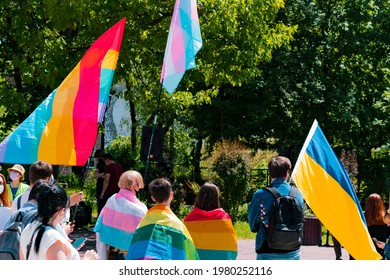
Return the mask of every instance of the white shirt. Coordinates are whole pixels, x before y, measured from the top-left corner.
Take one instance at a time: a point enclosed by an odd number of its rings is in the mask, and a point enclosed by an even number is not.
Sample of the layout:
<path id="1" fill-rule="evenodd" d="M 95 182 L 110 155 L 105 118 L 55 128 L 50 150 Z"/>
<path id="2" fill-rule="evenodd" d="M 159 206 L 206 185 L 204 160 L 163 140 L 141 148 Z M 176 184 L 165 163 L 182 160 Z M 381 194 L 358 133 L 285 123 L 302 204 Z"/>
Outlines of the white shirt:
<path id="1" fill-rule="evenodd" d="M 48 260 L 46 255 L 48 250 L 55 242 L 59 241 L 68 247 L 69 252 L 66 256 L 66 260 L 80 260 L 80 256 L 78 252 L 65 238 L 59 231 L 47 225 L 41 241 L 40 246 L 38 253 L 35 252 L 35 241 L 38 231 L 34 235 L 33 240 L 28 260 Z M 22 232 L 20 242 L 20 247 L 25 258 L 27 258 L 27 246 L 30 242 L 32 235 L 36 228 L 41 224 L 38 222 L 34 222 L 27 225 Z"/>
<path id="2" fill-rule="evenodd" d="M 20 206 L 19 210 L 28 200 L 28 199 L 30 192 L 30 188 L 25 191 L 25 192 L 21 194 L 16 197 L 15 198 L 12 203 L 11 209 L 12 213 L 13 213 L 18 210 L 17 206 L 20 195 L 22 197 L 20 202 Z"/>
<path id="3" fill-rule="evenodd" d="M 4 227 L 10 218 L 12 214 L 12 212 L 10 208 L 8 207 L 0 207 L 0 231 L 4 230 Z"/>

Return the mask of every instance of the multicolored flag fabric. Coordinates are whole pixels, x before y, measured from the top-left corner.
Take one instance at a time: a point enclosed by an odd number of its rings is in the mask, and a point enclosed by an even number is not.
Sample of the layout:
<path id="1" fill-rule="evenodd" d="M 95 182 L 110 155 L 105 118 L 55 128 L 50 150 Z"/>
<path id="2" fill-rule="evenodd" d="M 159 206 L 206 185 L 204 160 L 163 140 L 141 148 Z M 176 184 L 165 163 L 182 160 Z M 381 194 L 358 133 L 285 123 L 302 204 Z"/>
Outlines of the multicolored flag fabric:
<path id="1" fill-rule="evenodd" d="M 116 194 L 115 194 L 108 199 L 99 216 L 95 226 L 94 231 L 99 233 L 99 237 L 101 242 L 122 250 L 127 250 L 129 246 L 134 233 L 140 221 L 144 217 L 148 210 L 145 204 L 138 200 L 134 193 L 131 191 L 126 189 L 122 189 Z"/>
<path id="2" fill-rule="evenodd" d="M 126 258 L 128 260 L 139 260 L 143 259 L 148 260 L 195 260 L 199 259 L 195 246 L 189 232 L 185 226 L 169 208 L 163 205 L 156 205 L 150 209 L 140 223 L 133 236 Z"/>
<path id="3" fill-rule="evenodd" d="M 198 16 L 196 0 L 176 0 L 166 46 L 160 82 L 170 95 L 176 89 L 182 78 L 185 71 L 196 67 L 195 56 L 202 46 L 202 40 Z"/>
<path id="4" fill-rule="evenodd" d="M 98 122 L 102 120 L 119 54 L 126 19 L 122 19 L 107 31 L 93 43 L 76 66 L 65 79 L 58 88 L 53 91 L 32 113 L 29 117 L 18 126 L 0 145 L 0 162 L 9 163 L 30 164 L 38 160 L 44 160 L 56 165 L 81 166 L 85 164 L 94 147 L 98 131 Z"/>
<path id="5" fill-rule="evenodd" d="M 209 211 L 205 211 L 196 207 L 184 218 L 184 223 L 190 233 L 198 252 L 199 259 L 204 260 L 235 260 L 237 257 L 237 237 L 229 215 L 221 208 Z"/>
<path id="6" fill-rule="evenodd" d="M 349 253 L 354 258 L 358 260 L 372 260 L 381 259 L 381 256 L 377 253 L 367 228 L 366 221 L 356 194 L 347 172 L 333 151 L 318 124 L 317 121 L 314 121 L 295 166 L 291 177 L 303 195 L 306 201 L 315 214 L 324 225 Z"/>

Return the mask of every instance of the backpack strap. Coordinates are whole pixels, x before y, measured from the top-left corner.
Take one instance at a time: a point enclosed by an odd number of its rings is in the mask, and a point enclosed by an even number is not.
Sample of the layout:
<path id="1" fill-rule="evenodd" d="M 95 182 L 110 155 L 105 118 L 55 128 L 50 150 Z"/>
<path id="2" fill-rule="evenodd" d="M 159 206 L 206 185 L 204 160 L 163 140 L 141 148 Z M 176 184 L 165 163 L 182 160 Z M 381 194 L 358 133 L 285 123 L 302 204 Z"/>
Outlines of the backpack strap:
<path id="1" fill-rule="evenodd" d="M 26 225 L 36 220 L 38 216 L 38 212 L 35 210 L 31 210 L 33 211 L 30 211 L 25 215 L 23 223 Z"/>
<path id="2" fill-rule="evenodd" d="M 21 194 L 18 198 L 17 203 L 17 209 L 18 211 L 21 207 L 21 202 L 22 196 Z"/>
<path id="3" fill-rule="evenodd" d="M 278 198 L 281 197 L 281 196 L 279 192 L 276 188 L 271 186 L 268 186 L 264 188 L 271 193 L 276 200 Z"/>
<path id="4" fill-rule="evenodd" d="M 298 192 L 299 192 L 297 188 L 298 187 L 292 186 L 291 187 L 289 194 L 291 196 L 295 198 L 297 198 Z"/>
<path id="5" fill-rule="evenodd" d="M 19 211 L 15 219 L 15 222 L 22 222 L 23 218 L 23 213 L 20 211 Z"/>

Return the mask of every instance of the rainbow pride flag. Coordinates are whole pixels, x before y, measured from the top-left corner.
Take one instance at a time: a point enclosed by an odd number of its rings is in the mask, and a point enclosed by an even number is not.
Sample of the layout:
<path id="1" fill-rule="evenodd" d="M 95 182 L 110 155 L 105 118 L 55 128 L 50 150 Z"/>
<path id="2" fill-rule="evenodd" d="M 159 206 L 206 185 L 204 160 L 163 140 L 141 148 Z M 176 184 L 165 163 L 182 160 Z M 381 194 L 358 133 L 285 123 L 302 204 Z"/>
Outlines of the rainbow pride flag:
<path id="1" fill-rule="evenodd" d="M 176 0 L 165 51 L 160 82 L 168 93 L 172 94 L 180 82 L 186 70 L 188 70 L 196 67 L 195 56 L 202 46 L 202 40 L 198 16 L 196 0 Z"/>
<path id="2" fill-rule="evenodd" d="M 126 250 L 129 248 L 132 237 L 140 221 L 144 217 L 148 210 L 145 204 L 138 200 L 136 196 L 132 191 L 125 189 L 120 189 L 120 191 L 109 198 L 106 203 L 99 216 L 94 228 L 95 232 L 99 233 L 100 241 L 104 243 L 122 250 Z"/>
<path id="3" fill-rule="evenodd" d="M 235 260 L 237 257 L 237 237 L 229 215 L 221 208 L 210 211 L 206 211 L 195 207 L 184 219 L 184 223 L 190 233 L 196 247 L 200 260 Z"/>
<path id="4" fill-rule="evenodd" d="M 83 166 L 90 155 L 95 144 L 98 131 L 98 122 L 102 121 L 120 50 L 126 19 L 122 19 L 108 30 L 93 43 L 76 66 L 59 86 L 33 111 L 31 115 L 18 126 L 0 145 L 0 162 L 9 163 L 30 164 L 38 160 L 45 160 L 54 165 Z"/>
<path id="5" fill-rule="evenodd" d="M 291 177 L 301 192 L 306 201 L 315 214 L 324 225 L 349 253 L 357 260 L 375 260 L 383 258 L 376 251 L 375 247 L 368 231 L 365 218 L 353 186 L 348 174 L 344 167 L 333 151 L 315 119 L 294 168 Z"/>
<path id="6" fill-rule="evenodd" d="M 150 209 L 140 223 L 133 236 L 126 258 L 128 260 L 195 260 L 199 259 L 196 249 L 190 234 L 185 226 L 170 209 L 170 208 L 163 205 L 156 205 Z"/>

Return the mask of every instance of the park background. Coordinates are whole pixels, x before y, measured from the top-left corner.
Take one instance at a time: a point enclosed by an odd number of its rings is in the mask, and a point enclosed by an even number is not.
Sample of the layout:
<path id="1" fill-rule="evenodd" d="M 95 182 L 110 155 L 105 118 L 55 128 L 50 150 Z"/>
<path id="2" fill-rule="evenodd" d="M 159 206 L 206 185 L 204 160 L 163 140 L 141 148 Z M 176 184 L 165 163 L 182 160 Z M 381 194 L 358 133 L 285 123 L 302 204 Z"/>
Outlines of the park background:
<path id="1" fill-rule="evenodd" d="M 197 67 L 187 72 L 176 91 L 171 95 L 163 91 L 158 114 L 157 135 L 153 160 L 146 177 L 144 154 L 149 141 L 142 131 L 152 126 L 161 87 L 160 74 L 174 1 L 141 0 L 95 1 L 75 1 L 33 0 L 3 2 L 0 7 L 0 141 L 4 138 L 28 116 L 61 82 L 96 38 L 121 18 L 126 17 L 127 21 L 107 114 L 110 115 L 115 100 L 123 100 L 127 113 L 120 120 L 121 131 L 116 128 L 109 117 L 100 128 L 96 148 L 102 147 L 127 169 L 138 170 L 145 176 L 145 183 L 158 176 L 167 176 L 174 180 L 175 198 L 172 207 L 179 217 L 184 217 L 191 207 L 197 190 L 204 181 L 213 181 L 220 187 L 222 205 L 231 216 L 240 235 L 252 237 L 247 228 L 247 204 L 255 190 L 268 184 L 267 162 L 273 155 L 281 154 L 290 158 L 294 165 L 314 118 L 318 121 L 332 147 L 348 171 L 363 208 L 366 197 L 373 192 L 379 193 L 387 205 L 390 189 L 390 129 L 389 125 L 390 99 L 390 32 L 388 22 L 390 15 L 390 1 L 340 1 L 220 0 L 197 1 L 203 45 L 196 58 Z M 90 176 L 95 163 L 92 155 L 85 167 L 71 167 L 56 166 L 56 178 L 70 193 L 82 189 L 86 194 L 86 205 L 91 207 L 91 226 L 95 218 L 94 179 Z M 147 202 L 149 197 L 146 188 L 139 196 Z M 307 216 L 312 216 L 310 209 L 306 209 Z M 3 164 L 3 173 L 9 165 Z"/>

